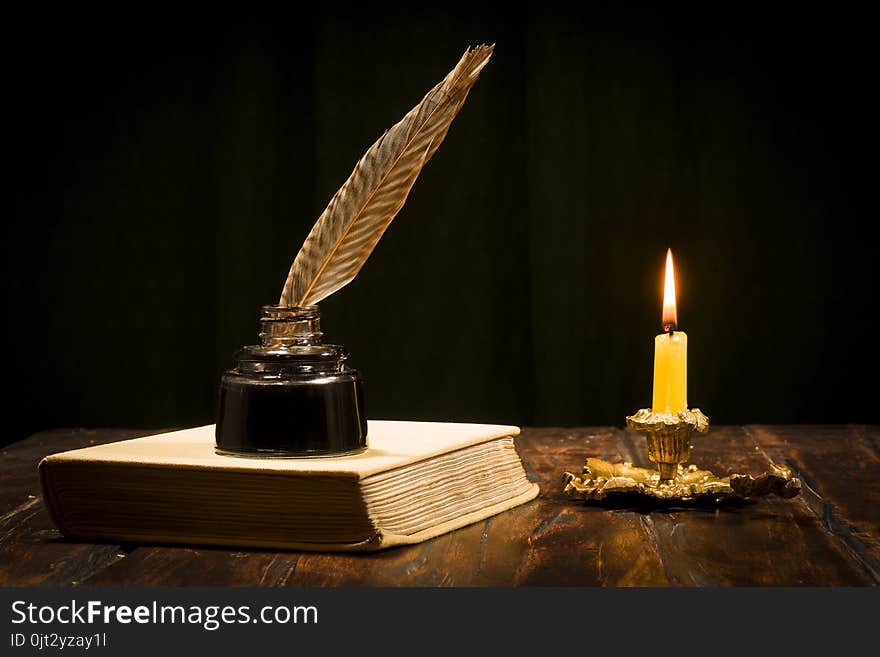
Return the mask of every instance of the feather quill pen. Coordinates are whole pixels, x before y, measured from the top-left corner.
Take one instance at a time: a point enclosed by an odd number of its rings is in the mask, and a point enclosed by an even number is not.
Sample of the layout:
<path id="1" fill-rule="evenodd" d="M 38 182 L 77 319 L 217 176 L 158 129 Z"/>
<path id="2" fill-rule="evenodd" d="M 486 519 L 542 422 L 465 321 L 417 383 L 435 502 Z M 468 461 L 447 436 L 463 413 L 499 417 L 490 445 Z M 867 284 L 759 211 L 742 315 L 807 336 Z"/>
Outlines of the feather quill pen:
<path id="1" fill-rule="evenodd" d="M 425 95 L 422 101 L 377 140 L 356 165 L 350 177 L 336 193 L 312 229 L 292 264 L 281 295 L 280 306 L 303 306 L 317 303 L 353 280 L 404 203 L 420 171 L 440 145 L 480 72 L 492 55 L 494 45 L 469 48 L 449 74 Z"/>

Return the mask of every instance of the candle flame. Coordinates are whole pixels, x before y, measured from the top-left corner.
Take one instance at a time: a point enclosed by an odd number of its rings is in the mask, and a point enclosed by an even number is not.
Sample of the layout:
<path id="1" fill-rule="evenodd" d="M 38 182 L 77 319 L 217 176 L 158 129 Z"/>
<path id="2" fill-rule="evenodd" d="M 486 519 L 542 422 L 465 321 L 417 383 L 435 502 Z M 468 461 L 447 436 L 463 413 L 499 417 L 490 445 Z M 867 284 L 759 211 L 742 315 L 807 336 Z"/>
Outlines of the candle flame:
<path id="1" fill-rule="evenodd" d="M 663 304 L 662 320 L 664 331 L 676 330 L 677 326 L 677 317 L 676 294 L 674 268 L 671 247 L 667 252 L 665 274 Z"/>

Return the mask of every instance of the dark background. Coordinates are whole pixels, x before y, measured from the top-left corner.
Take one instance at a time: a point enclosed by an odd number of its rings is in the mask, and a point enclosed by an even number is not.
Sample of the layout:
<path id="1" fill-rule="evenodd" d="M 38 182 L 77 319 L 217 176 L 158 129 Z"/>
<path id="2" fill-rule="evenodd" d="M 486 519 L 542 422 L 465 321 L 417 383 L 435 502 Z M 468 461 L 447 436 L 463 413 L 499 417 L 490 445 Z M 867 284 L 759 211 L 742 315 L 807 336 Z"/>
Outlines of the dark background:
<path id="1" fill-rule="evenodd" d="M 865 99 L 876 82 L 866 16 L 760 7 L 654 9 L 542 3 L 524 13 L 470 6 L 454 12 L 342 7 L 280 16 L 90 15 L 10 16 L 4 48 L 7 164 L 7 270 L 6 415 L 0 443 L 57 426 L 171 427 L 213 422 L 218 378 L 239 346 L 256 341 L 259 306 L 277 301 L 288 267 L 314 221 L 367 147 L 443 77 L 469 43 L 496 42 L 496 51 L 438 152 L 420 176 L 405 206 L 356 280 L 321 304 L 326 339 L 346 345 L 367 383 L 368 414 L 376 418 L 434 419 L 544 425 L 623 424 L 624 416 L 650 403 L 654 335 L 660 328 L 662 265 L 668 245 L 676 254 L 680 327 L 689 333 L 689 400 L 718 423 L 878 422 L 875 379 L 880 361 L 874 327 L 878 248 L 871 229 L 877 212 L 867 201 L 875 176 L 874 111 Z"/>

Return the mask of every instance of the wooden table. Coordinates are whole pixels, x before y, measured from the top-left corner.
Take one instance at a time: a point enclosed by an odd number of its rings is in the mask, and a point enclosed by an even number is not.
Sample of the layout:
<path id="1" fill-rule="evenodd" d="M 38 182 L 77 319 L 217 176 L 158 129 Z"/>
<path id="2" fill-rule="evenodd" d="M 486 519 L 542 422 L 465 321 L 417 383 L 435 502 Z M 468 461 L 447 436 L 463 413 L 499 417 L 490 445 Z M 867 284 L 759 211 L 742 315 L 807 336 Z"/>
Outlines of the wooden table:
<path id="1" fill-rule="evenodd" d="M 540 483 L 541 493 L 536 500 L 508 512 L 419 545 L 357 555 L 235 550 L 187 546 L 91 544 L 65 539 L 52 525 L 40 496 L 36 465 L 45 454 L 149 434 L 132 430 L 57 430 L 40 433 L 3 449 L 0 464 L 0 585 L 25 586 L 41 585 L 400 586 L 596 586 L 879 585 L 880 576 L 880 426 L 847 425 L 843 426 L 714 426 L 707 436 L 697 436 L 692 454 L 698 465 L 719 472 L 762 472 L 770 460 L 794 467 L 804 482 L 803 496 L 793 500 L 770 498 L 736 508 L 647 511 L 602 508 L 570 500 L 561 493 L 562 471 L 579 471 L 586 455 L 647 465 L 643 438 L 628 430 L 609 428 L 526 428 L 516 443 L 530 478 Z"/>

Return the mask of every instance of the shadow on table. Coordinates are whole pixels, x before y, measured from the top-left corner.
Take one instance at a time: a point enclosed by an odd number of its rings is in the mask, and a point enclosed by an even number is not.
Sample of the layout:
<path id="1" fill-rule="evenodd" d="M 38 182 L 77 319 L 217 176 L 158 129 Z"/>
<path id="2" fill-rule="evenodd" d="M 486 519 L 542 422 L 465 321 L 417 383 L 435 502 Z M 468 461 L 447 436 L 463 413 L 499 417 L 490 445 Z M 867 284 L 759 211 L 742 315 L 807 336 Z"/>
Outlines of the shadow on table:
<path id="1" fill-rule="evenodd" d="M 712 500 L 670 501 L 643 498 L 626 500 L 622 499 L 615 499 L 599 501 L 583 501 L 584 506 L 616 511 L 629 511 L 643 514 L 658 513 L 671 513 L 689 510 L 736 513 L 744 509 L 754 507 L 759 500 L 744 499 L 730 499 L 717 502 Z"/>

